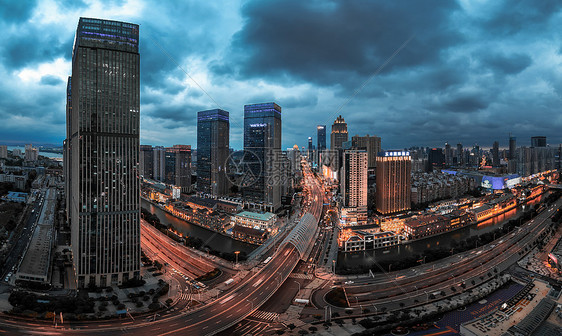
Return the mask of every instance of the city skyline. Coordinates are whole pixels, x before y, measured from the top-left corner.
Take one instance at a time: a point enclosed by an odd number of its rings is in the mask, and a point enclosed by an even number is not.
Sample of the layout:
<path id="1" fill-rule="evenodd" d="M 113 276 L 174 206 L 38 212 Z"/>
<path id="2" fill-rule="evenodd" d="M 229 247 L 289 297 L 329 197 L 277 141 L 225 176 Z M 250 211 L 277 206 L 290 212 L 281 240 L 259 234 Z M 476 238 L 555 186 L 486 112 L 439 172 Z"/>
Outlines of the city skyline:
<path id="1" fill-rule="evenodd" d="M 478 144 L 486 148 L 498 140 L 500 148 L 507 148 L 509 133 L 518 138 L 518 146 L 530 145 L 531 136 L 545 135 L 551 145 L 562 142 L 558 130 L 562 123 L 558 110 L 559 99 L 561 49 L 555 30 L 560 20 L 560 4 L 540 6 L 526 1 L 512 7 L 505 3 L 479 4 L 462 1 L 403 6 L 381 2 L 362 4 L 332 2 L 313 5 L 296 2 L 231 2 L 224 6 L 192 2 L 173 9 L 165 4 L 139 0 L 105 5 L 100 2 L 68 5 L 47 3 L 8 3 L 0 16 L 5 38 L 0 46 L 0 72 L 7 80 L 0 88 L 4 102 L 0 112 L 5 122 L 0 125 L 0 143 L 62 143 L 65 131 L 64 108 L 66 77 L 70 70 L 71 47 L 74 31 L 73 23 L 81 16 L 96 17 L 140 23 L 148 37 L 140 51 L 146 56 L 141 64 L 141 143 L 168 146 L 179 143 L 196 145 L 196 112 L 220 107 L 231 112 L 231 147 L 242 148 L 243 105 L 275 100 L 285 109 L 283 148 L 306 145 L 307 136 L 314 136 L 318 124 L 330 125 L 340 113 L 348 124 L 350 135 L 376 134 L 382 138 L 386 149 L 420 145 L 434 147 L 448 143 Z M 368 80 L 405 41 L 409 41 L 376 76 Z M 340 29 L 342 22 L 354 22 L 345 32 Z M 196 24 L 187 28 L 182 24 L 186 17 Z M 175 61 L 194 78 L 197 84 L 175 65 Z M 283 50 L 291 50 L 291 55 L 280 57 Z M 279 13 L 296 13 L 289 19 Z M 288 28 L 286 23 L 307 29 Z M 378 13 L 375 19 L 363 13 Z M 25 99 L 29 94 L 37 99 Z M 519 12 L 518 20 L 511 19 Z"/>

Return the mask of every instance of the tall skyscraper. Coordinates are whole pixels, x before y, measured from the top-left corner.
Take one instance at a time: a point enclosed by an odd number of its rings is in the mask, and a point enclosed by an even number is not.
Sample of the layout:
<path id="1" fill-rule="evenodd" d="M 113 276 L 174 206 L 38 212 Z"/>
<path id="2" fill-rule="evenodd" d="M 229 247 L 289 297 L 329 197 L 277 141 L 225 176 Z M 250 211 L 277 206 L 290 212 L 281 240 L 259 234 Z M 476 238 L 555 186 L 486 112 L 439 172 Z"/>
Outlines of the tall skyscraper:
<path id="1" fill-rule="evenodd" d="M 63 172 L 65 180 L 64 193 L 65 191 L 65 203 L 66 217 L 67 223 L 70 223 L 70 217 L 71 211 L 70 206 L 71 202 L 72 168 L 71 158 L 72 160 L 71 151 L 71 141 L 70 137 L 72 134 L 72 101 L 71 80 L 71 76 L 69 76 L 67 81 L 66 98 L 66 137 L 63 143 Z"/>
<path id="2" fill-rule="evenodd" d="M 509 152 L 508 159 L 512 160 L 516 158 L 515 152 L 516 150 L 516 137 L 509 136 Z"/>
<path id="3" fill-rule="evenodd" d="M 342 116 L 340 114 L 334 122 L 332 126 L 331 133 L 331 149 L 333 150 L 342 149 L 342 142 L 348 141 L 348 137 L 347 124 Z"/>
<path id="4" fill-rule="evenodd" d="M 180 187 L 181 192 L 188 193 L 191 188 L 191 145 L 175 145 L 172 147 L 166 148 L 165 152 L 164 177 L 164 183 Z"/>
<path id="5" fill-rule="evenodd" d="M 457 159 L 457 164 L 458 166 L 462 166 L 464 163 L 464 158 L 463 145 L 460 143 L 458 143 L 457 146 L 457 153 L 456 151 Z"/>
<path id="6" fill-rule="evenodd" d="M 545 136 L 533 136 L 535 137 L 531 137 L 531 147 L 546 147 L 547 141 Z"/>
<path id="7" fill-rule="evenodd" d="M 369 169 L 374 169 L 376 166 L 376 158 L 377 154 L 381 151 L 381 138 L 376 136 L 371 136 L 367 134 L 366 136 L 360 136 L 356 135 L 352 137 L 352 148 L 357 149 L 362 149 L 366 150 L 367 154 L 368 166 Z"/>
<path id="8" fill-rule="evenodd" d="M 197 131 L 197 191 L 215 196 L 224 195 L 228 193 L 229 186 L 227 178 L 227 173 L 229 150 L 229 112 L 219 109 L 203 111 L 198 112 Z"/>
<path id="9" fill-rule="evenodd" d="M 431 172 L 431 171 L 441 169 L 445 164 L 445 157 L 444 157 L 442 148 L 432 148 L 428 153 L 428 164 L 429 166 L 428 171 Z"/>
<path id="10" fill-rule="evenodd" d="M 319 154 L 320 155 L 326 148 L 326 125 L 318 125 L 317 128 L 317 150 Z"/>
<path id="11" fill-rule="evenodd" d="M 153 179 L 159 181 L 164 182 L 165 180 L 165 157 L 166 149 L 162 146 L 155 146 L 153 149 Z"/>
<path id="12" fill-rule="evenodd" d="M 345 150 L 343 154 L 342 169 L 340 182 L 342 199 L 344 207 L 364 207 L 366 212 L 367 202 L 367 196 L 368 186 L 367 179 L 368 159 L 367 151 L 363 150 Z"/>
<path id="13" fill-rule="evenodd" d="M 254 104 L 244 106 L 244 149 L 245 153 L 244 160 L 249 169 L 248 173 L 255 177 L 251 183 L 243 188 L 243 196 L 248 200 L 258 203 L 262 203 L 265 210 L 276 211 L 281 205 L 281 187 L 276 178 L 279 173 L 278 168 L 281 163 L 276 156 L 281 153 L 281 107 L 273 102 L 268 103 Z"/>
<path id="14" fill-rule="evenodd" d="M 312 159 L 314 147 L 313 146 L 313 141 L 312 137 L 308 137 L 308 157 L 309 161 L 313 161 L 313 157 Z"/>
<path id="15" fill-rule="evenodd" d="M 153 179 L 154 169 L 153 170 L 154 163 L 154 159 L 153 157 L 154 153 L 152 145 L 140 145 L 140 155 L 139 166 L 140 166 L 139 170 L 141 175 L 146 178 Z"/>
<path id="16" fill-rule="evenodd" d="M 499 149 L 499 144 L 496 140 L 493 144 L 492 151 L 492 166 L 494 167 L 498 167 L 500 166 Z"/>
<path id="17" fill-rule="evenodd" d="M 411 206 L 411 159 L 409 151 L 395 151 L 390 151 L 380 152 L 377 157 L 376 178 L 376 207 L 378 212 L 382 214 L 388 214 L 402 211 L 409 210 Z"/>
<path id="18" fill-rule="evenodd" d="M 67 128 L 70 150 L 71 177 L 69 190 L 70 216 L 73 258 L 78 288 L 83 288 L 89 285 L 103 286 L 116 285 L 140 276 L 140 182 L 138 177 L 140 116 L 140 78 L 139 27 L 135 24 L 100 19 L 80 18 L 77 29 L 72 60 L 72 84 L 71 89 L 72 103 L 69 118 L 72 127 Z"/>
<path id="19" fill-rule="evenodd" d="M 448 166 L 452 166 L 453 156 L 451 145 L 447 142 L 445 145 L 445 165 Z"/>

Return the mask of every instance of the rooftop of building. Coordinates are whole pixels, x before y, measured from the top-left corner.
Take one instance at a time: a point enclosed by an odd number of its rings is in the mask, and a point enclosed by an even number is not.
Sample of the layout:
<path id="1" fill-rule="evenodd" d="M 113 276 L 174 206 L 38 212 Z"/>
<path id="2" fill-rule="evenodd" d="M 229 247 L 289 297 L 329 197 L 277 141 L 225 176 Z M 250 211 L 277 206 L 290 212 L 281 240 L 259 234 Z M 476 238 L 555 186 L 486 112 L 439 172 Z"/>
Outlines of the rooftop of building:
<path id="1" fill-rule="evenodd" d="M 258 213 L 246 211 L 244 211 L 240 213 L 235 215 L 236 216 L 251 219 L 264 221 L 268 221 L 275 218 L 275 214 L 268 212 L 262 213 Z"/>
<path id="2" fill-rule="evenodd" d="M 264 231 L 257 229 L 249 227 L 247 227 L 239 225 L 235 225 L 233 228 L 233 233 L 238 232 L 243 234 L 252 236 L 261 237 L 267 235 L 266 231 Z"/>
<path id="3" fill-rule="evenodd" d="M 52 240 L 52 227 L 45 225 L 37 225 L 34 232 L 30 243 L 26 252 L 23 260 L 18 270 L 18 273 L 29 275 L 43 276 L 47 276 L 49 268 L 50 256 Z"/>
<path id="4" fill-rule="evenodd" d="M 192 196 L 187 199 L 188 204 L 189 203 L 209 208 L 213 208 L 218 202 L 217 200 L 210 198 L 204 198 L 193 196 Z"/>
<path id="5" fill-rule="evenodd" d="M 432 215 L 426 215 L 415 217 L 408 219 L 405 220 L 405 225 L 409 226 L 410 227 L 416 227 L 423 226 L 437 222 L 443 221 L 447 221 L 449 220 L 446 216 L 434 214 L 430 214 Z"/>
<path id="6" fill-rule="evenodd" d="M 9 191 L 7 195 L 8 198 L 24 198 L 28 197 L 29 194 L 27 193 L 13 191 Z"/>

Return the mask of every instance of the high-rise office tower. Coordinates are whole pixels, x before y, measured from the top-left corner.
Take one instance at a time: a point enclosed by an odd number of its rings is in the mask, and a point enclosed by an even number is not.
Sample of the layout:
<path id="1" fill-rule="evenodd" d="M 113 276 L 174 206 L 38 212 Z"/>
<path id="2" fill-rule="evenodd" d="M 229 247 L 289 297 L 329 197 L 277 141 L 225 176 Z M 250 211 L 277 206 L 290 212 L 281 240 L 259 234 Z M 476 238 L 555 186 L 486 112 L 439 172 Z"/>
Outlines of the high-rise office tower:
<path id="1" fill-rule="evenodd" d="M 326 149 L 326 125 L 318 125 L 317 128 L 317 150 L 320 152 Z"/>
<path id="2" fill-rule="evenodd" d="M 166 148 L 165 152 L 164 175 L 164 183 L 180 187 L 181 192 L 188 193 L 191 188 L 191 145 L 175 145 L 172 147 Z"/>
<path id="3" fill-rule="evenodd" d="M 457 153 L 456 151 L 457 159 L 457 165 L 462 166 L 464 162 L 463 144 L 459 143 L 457 145 Z"/>
<path id="4" fill-rule="evenodd" d="M 348 137 L 347 124 L 341 115 L 337 117 L 332 126 L 331 133 L 331 149 L 333 150 L 342 149 L 342 142 L 348 141 Z"/>
<path id="5" fill-rule="evenodd" d="M 515 152 L 516 150 L 516 137 L 509 136 L 509 152 L 508 159 L 510 159 L 511 160 L 516 158 Z"/>
<path id="6" fill-rule="evenodd" d="M 313 161 L 313 157 L 312 159 L 313 153 L 313 149 L 314 151 L 313 145 L 313 141 L 312 137 L 308 137 L 308 157 L 309 161 Z"/>
<path id="7" fill-rule="evenodd" d="M 65 194 L 65 201 L 66 219 L 67 223 L 70 223 L 70 216 L 71 192 L 72 179 L 71 146 L 70 136 L 72 135 L 72 101 L 71 80 L 71 76 L 69 76 L 67 81 L 66 98 L 66 137 L 63 143 L 63 171 L 65 182 L 64 190 Z"/>
<path id="8" fill-rule="evenodd" d="M 342 199 L 344 207 L 353 207 L 357 208 L 362 207 L 366 209 L 367 205 L 368 177 L 367 173 L 368 165 L 368 158 L 367 151 L 363 150 L 345 150 L 343 154 L 342 166 L 340 182 Z"/>
<path id="9" fill-rule="evenodd" d="M 368 158 L 367 151 L 363 150 L 343 150 L 340 183 L 340 187 L 342 198 L 341 218 L 345 225 L 352 225 L 365 223 L 367 219 L 368 176 Z"/>
<path id="10" fill-rule="evenodd" d="M 378 212 L 382 214 L 388 214 L 402 211 L 409 210 L 411 206 L 411 159 L 409 151 L 395 151 L 383 151 L 377 156 L 376 179 L 376 207 Z"/>
<path id="11" fill-rule="evenodd" d="M 367 134 L 366 136 L 360 136 L 356 135 L 352 137 L 352 148 L 357 149 L 362 149 L 366 150 L 367 154 L 368 166 L 369 169 L 374 169 L 376 166 L 376 158 L 377 154 L 381 151 L 381 138 L 377 136 L 371 136 Z"/>
<path id="12" fill-rule="evenodd" d="M 153 157 L 154 153 L 152 145 L 140 145 L 140 155 L 139 166 L 140 166 L 139 170 L 141 175 L 146 178 L 153 179 L 154 170 L 153 169 L 154 161 Z"/>
<path id="13" fill-rule="evenodd" d="M 547 142 L 545 136 L 533 136 L 535 137 L 531 137 L 531 147 L 546 147 Z"/>
<path id="14" fill-rule="evenodd" d="M 452 149 L 449 143 L 447 142 L 445 145 L 445 165 L 448 166 L 452 165 L 453 157 Z"/>
<path id="15" fill-rule="evenodd" d="M 162 146 L 156 146 L 154 147 L 153 148 L 153 179 L 159 181 L 164 182 L 165 180 L 165 157 L 166 149 Z"/>
<path id="16" fill-rule="evenodd" d="M 197 191 L 215 196 L 219 196 L 227 194 L 229 190 L 229 186 L 227 178 L 227 173 L 229 150 L 229 112 L 221 109 L 216 109 L 198 112 L 197 131 Z"/>
<path id="17" fill-rule="evenodd" d="M 492 153 L 492 166 L 494 167 L 498 167 L 500 166 L 499 149 L 499 144 L 496 140 L 493 144 Z"/>
<path id="18" fill-rule="evenodd" d="M 428 164 L 429 166 L 428 171 L 431 172 L 431 171 L 441 169 L 445 164 L 445 157 L 444 157 L 442 148 L 432 148 L 428 153 Z"/>
<path id="19" fill-rule="evenodd" d="M 73 259 L 78 289 L 90 285 L 103 286 L 116 285 L 140 276 L 140 182 L 138 177 L 140 116 L 140 75 L 139 28 L 137 24 L 80 17 L 76 34 L 72 60 L 72 84 L 71 89 L 72 101 L 70 134 L 66 134 L 71 148 L 71 184 L 69 190 L 71 231 Z"/>
<path id="20" fill-rule="evenodd" d="M 255 177 L 249 185 L 243 187 L 243 196 L 248 200 L 263 204 L 264 209 L 271 211 L 276 211 L 281 205 L 281 187 L 277 178 L 281 172 L 278 171 L 281 161 L 276 156 L 281 153 L 281 107 L 273 102 L 268 103 L 254 104 L 244 106 L 244 147 L 245 155 L 244 160 L 249 170 L 248 173 Z"/>

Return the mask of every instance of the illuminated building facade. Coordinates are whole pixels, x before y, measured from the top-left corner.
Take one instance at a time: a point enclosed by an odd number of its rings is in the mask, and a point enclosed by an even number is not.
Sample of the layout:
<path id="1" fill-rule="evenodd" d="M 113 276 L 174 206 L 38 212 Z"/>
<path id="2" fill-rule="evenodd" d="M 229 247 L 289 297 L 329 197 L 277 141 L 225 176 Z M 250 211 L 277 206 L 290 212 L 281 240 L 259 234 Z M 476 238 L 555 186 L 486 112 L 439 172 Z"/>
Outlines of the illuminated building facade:
<path id="1" fill-rule="evenodd" d="M 164 182 L 181 188 L 181 192 L 188 193 L 191 189 L 191 145 L 175 145 L 172 147 L 166 148 L 165 155 L 165 177 Z"/>
<path id="2" fill-rule="evenodd" d="M 332 125 L 331 134 L 331 144 L 330 149 L 335 150 L 341 150 L 343 142 L 348 141 L 348 135 L 347 124 L 341 115 L 337 117 L 337 118 Z"/>
<path id="3" fill-rule="evenodd" d="M 69 118 L 71 126 L 67 128 L 70 152 L 70 161 L 69 202 L 73 259 L 78 288 L 84 288 L 91 284 L 102 287 L 119 284 L 140 276 L 140 181 L 138 177 L 140 116 L 140 77 L 139 28 L 136 24 L 98 19 L 80 18 L 77 29 L 72 60 L 72 80 L 71 93 L 72 103 Z"/>
<path id="4" fill-rule="evenodd" d="M 229 112 L 221 109 L 216 109 L 198 112 L 197 131 L 197 191 L 215 196 L 226 195 L 228 192 L 227 168 L 228 164 L 227 160 L 229 155 Z"/>
<path id="5" fill-rule="evenodd" d="M 385 151 L 379 153 L 377 157 L 376 178 L 376 208 L 379 213 L 386 214 L 409 210 L 411 206 L 411 161 L 410 152 L 406 151 Z"/>
<path id="6" fill-rule="evenodd" d="M 274 212 L 281 206 L 281 187 L 279 182 L 276 178 L 280 172 L 278 168 L 281 163 L 277 157 L 281 152 L 281 107 L 273 102 L 267 103 L 244 105 L 244 161 L 248 169 L 246 173 L 253 176 L 252 182 L 242 188 L 243 196 L 246 200 L 263 205 L 263 209 Z"/>
<path id="7" fill-rule="evenodd" d="M 367 152 L 364 150 L 344 150 L 343 155 L 340 183 L 340 189 L 342 197 L 342 205 L 344 209 L 342 212 L 342 218 L 346 218 L 346 224 L 352 224 L 366 221 L 367 213 L 368 176 Z"/>

